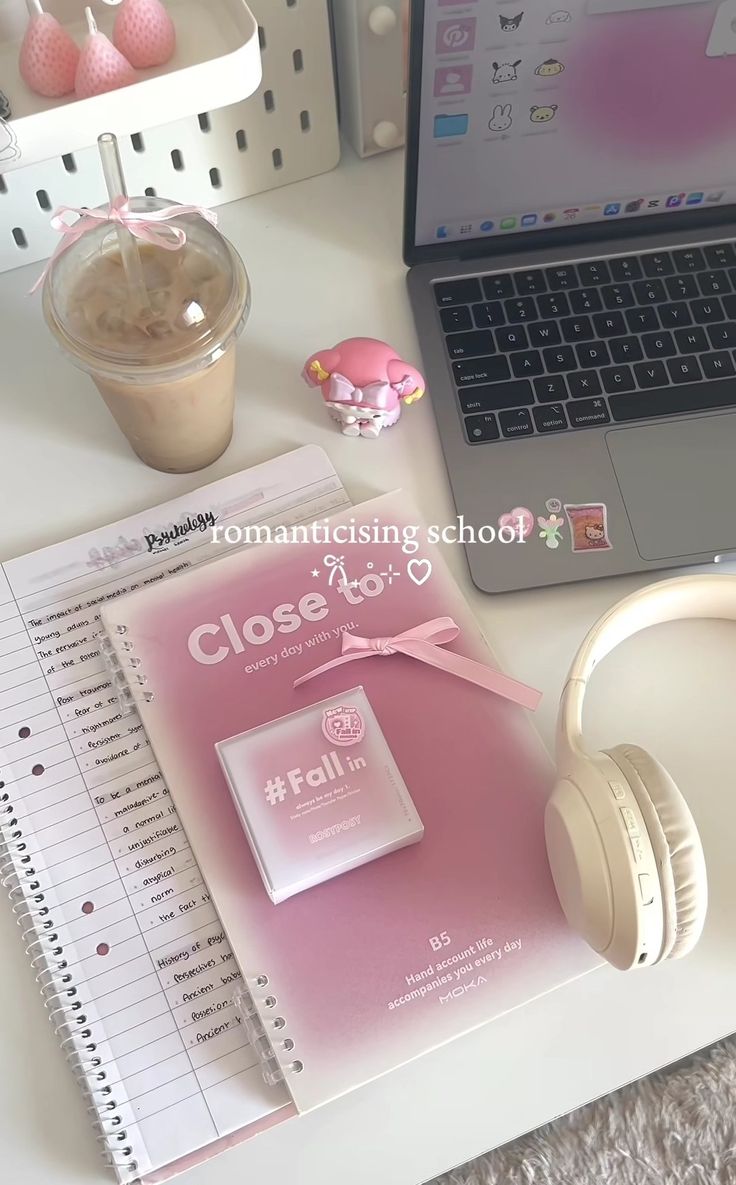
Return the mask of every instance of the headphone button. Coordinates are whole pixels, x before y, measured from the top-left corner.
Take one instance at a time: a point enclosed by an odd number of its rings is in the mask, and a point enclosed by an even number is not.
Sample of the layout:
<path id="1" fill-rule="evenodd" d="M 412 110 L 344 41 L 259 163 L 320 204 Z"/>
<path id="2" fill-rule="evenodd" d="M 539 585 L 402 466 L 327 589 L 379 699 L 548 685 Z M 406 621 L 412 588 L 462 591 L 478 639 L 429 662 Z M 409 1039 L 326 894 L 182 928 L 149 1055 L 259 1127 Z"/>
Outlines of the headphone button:
<path id="1" fill-rule="evenodd" d="M 624 787 L 621 783 L 611 781 L 609 784 L 611 791 L 615 800 L 622 801 L 626 798 L 626 792 Z"/>
<path id="2" fill-rule="evenodd" d="M 644 847 L 641 838 L 638 834 L 636 836 L 630 835 L 629 840 L 636 863 L 642 863 L 645 859 Z"/>
<path id="3" fill-rule="evenodd" d="M 642 902 L 645 906 L 653 903 L 654 899 L 654 893 L 652 887 L 652 879 L 650 874 L 644 873 L 638 875 L 640 897 Z"/>
<path id="4" fill-rule="evenodd" d="M 625 826 L 628 833 L 631 837 L 639 837 L 640 831 L 636 817 L 633 811 L 628 807 L 620 807 L 620 812 Z"/>

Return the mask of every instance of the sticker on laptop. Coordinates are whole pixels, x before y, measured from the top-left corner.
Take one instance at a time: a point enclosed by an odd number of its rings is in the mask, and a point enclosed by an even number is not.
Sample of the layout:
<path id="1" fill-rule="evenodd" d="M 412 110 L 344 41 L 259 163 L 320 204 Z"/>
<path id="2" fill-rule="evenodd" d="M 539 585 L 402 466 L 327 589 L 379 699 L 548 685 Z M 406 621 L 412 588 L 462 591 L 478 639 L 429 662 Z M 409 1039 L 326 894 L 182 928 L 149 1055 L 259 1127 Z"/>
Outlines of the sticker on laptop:
<path id="1" fill-rule="evenodd" d="M 539 534 L 549 550 L 556 550 L 560 547 L 561 539 L 561 530 L 564 524 L 564 519 L 553 513 L 546 519 L 540 515 L 537 520 L 540 530 Z"/>
<path id="2" fill-rule="evenodd" d="M 608 534 L 607 509 L 603 503 L 580 505 L 565 505 L 564 509 L 570 526 L 573 553 L 594 552 L 612 550 L 612 545 Z"/>

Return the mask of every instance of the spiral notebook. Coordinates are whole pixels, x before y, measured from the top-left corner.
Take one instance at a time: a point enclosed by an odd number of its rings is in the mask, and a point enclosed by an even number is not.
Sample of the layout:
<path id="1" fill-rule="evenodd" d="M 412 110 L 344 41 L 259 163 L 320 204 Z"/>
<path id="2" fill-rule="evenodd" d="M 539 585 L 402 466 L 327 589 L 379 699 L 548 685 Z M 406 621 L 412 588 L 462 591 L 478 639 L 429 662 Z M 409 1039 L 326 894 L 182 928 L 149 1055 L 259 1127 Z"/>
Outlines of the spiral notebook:
<path id="1" fill-rule="evenodd" d="M 99 609 L 135 587 L 162 587 L 171 575 L 213 559 L 212 525 L 299 523 L 331 513 L 348 504 L 346 495 L 325 453 L 310 446 L 98 531 L 9 562 L 0 568 L 0 879 L 8 884 L 34 969 L 63 1047 L 87 1094 L 102 1145 L 121 1182 L 160 1182 L 292 1114 L 285 1089 L 268 1087 L 233 1000 L 241 975 L 161 772 L 136 713 L 122 716 L 97 644 Z"/>
<path id="2" fill-rule="evenodd" d="M 126 699 L 135 701 L 245 980 L 244 1012 L 268 1081 L 285 1083 L 297 1110 L 307 1112 L 591 969 L 598 961 L 565 924 L 552 883 L 545 852 L 542 815 L 555 773 L 527 710 L 463 678 L 392 650 L 386 640 L 450 617 L 458 630 L 446 647 L 498 683 L 492 657 L 459 590 L 405 497 L 389 494 L 331 519 L 331 543 L 277 540 L 114 602 L 103 609 L 104 644 L 117 678 L 126 679 Z M 248 816 L 269 823 L 304 805 L 315 825 L 296 830 L 327 855 L 329 842 L 355 823 L 359 789 L 346 786 L 350 748 L 338 755 L 325 739 L 323 759 L 305 759 L 293 726 L 307 708 L 346 696 L 342 716 L 354 715 L 357 683 L 368 702 L 424 829 L 417 841 L 318 884 L 302 870 L 293 827 L 286 844 L 296 877 L 313 885 L 275 904 L 268 894 L 217 754 L 228 738 L 255 739 L 257 772 L 241 785 Z M 344 634 L 365 660 L 341 665 L 295 687 L 305 674 L 339 657 Z M 333 817 L 323 810 L 336 793 L 344 809 Z M 279 857 L 280 878 L 290 885 L 288 861 Z M 406 554 L 402 542 L 415 536 L 417 551 Z"/>

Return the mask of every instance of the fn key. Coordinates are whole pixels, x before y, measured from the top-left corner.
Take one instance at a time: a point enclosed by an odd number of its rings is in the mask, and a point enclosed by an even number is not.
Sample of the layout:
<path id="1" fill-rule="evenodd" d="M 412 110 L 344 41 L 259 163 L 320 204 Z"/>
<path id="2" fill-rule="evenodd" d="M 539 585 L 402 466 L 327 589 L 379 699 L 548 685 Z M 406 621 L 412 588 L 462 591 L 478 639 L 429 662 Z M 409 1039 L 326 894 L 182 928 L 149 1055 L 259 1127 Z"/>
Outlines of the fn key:
<path id="1" fill-rule="evenodd" d="M 501 437 L 495 414 L 489 413 L 470 416 L 465 419 L 465 429 L 468 441 L 472 444 L 492 441 L 496 441 Z"/>

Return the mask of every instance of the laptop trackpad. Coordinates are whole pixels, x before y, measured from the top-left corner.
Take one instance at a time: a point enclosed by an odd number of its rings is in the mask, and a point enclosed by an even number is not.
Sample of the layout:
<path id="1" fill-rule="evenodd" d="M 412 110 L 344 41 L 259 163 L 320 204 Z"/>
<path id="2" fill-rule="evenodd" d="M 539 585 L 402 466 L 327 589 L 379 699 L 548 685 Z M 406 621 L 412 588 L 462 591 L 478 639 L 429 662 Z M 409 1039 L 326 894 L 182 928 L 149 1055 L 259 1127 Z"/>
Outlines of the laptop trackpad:
<path id="1" fill-rule="evenodd" d="M 607 433 L 607 443 L 640 556 L 646 560 L 657 560 L 709 553 L 736 552 L 736 414 L 728 413 L 692 419 L 614 430 Z"/>

